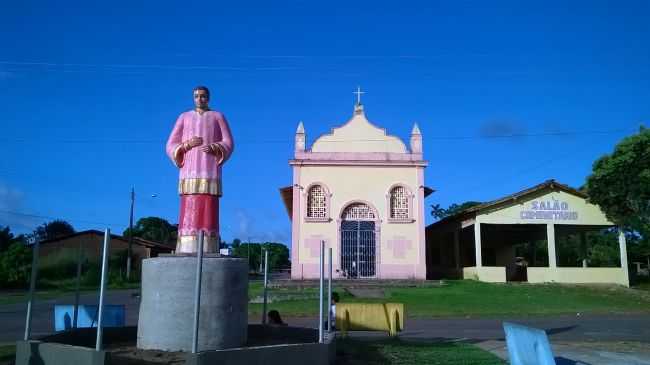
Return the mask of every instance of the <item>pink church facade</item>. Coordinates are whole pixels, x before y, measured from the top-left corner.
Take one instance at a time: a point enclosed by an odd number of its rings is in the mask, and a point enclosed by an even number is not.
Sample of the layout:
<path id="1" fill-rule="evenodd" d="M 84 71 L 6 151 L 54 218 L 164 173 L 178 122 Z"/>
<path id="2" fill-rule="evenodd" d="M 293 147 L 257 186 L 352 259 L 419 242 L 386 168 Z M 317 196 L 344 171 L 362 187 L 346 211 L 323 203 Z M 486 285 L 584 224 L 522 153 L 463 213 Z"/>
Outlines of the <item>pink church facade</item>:
<path id="1" fill-rule="evenodd" d="M 352 119 L 315 140 L 311 146 L 306 146 L 306 134 L 302 121 L 296 130 L 294 157 L 288 162 L 293 171 L 292 186 L 281 188 L 281 194 L 292 222 L 291 279 L 313 279 L 319 277 L 320 242 L 325 242 L 326 251 L 332 248 L 334 278 L 393 279 L 426 279 L 424 198 L 433 191 L 424 185 L 424 169 L 427 165 L 422 154 L 422 136 L 417 125 L 412 126 L 409 148 L 400 138 L 386 134 L 385 130 L 374 125 L 367 119 L 362 104 L 356 104 Z"/>

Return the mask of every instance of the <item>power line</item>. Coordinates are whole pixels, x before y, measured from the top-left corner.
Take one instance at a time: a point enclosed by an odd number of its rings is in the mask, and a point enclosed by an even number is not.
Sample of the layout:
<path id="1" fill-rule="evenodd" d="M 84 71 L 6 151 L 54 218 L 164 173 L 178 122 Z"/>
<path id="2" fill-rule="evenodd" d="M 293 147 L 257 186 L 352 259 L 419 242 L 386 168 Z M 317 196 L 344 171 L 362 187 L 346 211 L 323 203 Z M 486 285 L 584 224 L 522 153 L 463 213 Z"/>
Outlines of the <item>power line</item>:
<path id="1" fill-rule="evenodd" d="M 498 135 L 452 136 L 434 136 L 423 138 L 425 142 L 428 140 L 482 140 L 536 137 L 547 137 L 554 136 L 558 137 L 567 136 L 577 136 L 602 135 L 634 132 L 636 129 L 629 129 L 578 131 L 563 131 L 551 132 L 529 133 L 518 133 Z M 35 142 L 42 143 L 47 142 L 61 144 L 86 144 L 90 143 L 103 144 L 164 144 L 167 140 L 153 139 L 60 139 L 36 138 L 0 138 L 0 142 L 5 143 L 24 143 Z M 238 139 L 237 144 L 267 144 L 280 143 L 285 144 L 294 142 L 294 139 L 244 139 L 242 140 Z M 339 140 L 327 139 L 320 142 L 329 143 L 370 142 L 385 142 L 385 139 L 351 139 Z"/>
<path id="2" fill-rule="evenodd" d="M 68 221 L 76 222 L 80 223 L 91 224 L 103 225 L 117 227 L 124 226 L 124 224 L 111 223 L 103 222 L 91 221 L 79 219 L 73 219 L 61 217 L 55 217 L 28 213 L 18 212 L 12 211 L 0 210 L 0 213 L 8 214 L 13 215 L 34 218 L 55 220 L 60 219 Z"/>

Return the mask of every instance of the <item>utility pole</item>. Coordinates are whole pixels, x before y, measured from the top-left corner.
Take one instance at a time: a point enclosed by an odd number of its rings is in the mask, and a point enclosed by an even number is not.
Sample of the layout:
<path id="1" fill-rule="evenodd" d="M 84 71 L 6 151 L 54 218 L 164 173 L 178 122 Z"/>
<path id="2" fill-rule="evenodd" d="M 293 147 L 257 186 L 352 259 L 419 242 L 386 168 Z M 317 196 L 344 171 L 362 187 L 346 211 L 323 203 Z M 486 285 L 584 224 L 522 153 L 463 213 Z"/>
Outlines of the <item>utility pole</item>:
<path id="1" fill-rule="evenodd" d="M 127 253 L 127 260 L 126 277 L 127 281 L 130 279 L 131 267 L 132 245 L 133 239 L 133 230 L 134 202 L 135 196 L 134 187 L 132 187 L 131 194 L 130 214 L 129 229 L 129 237 Z"/>
<path id="2" fill-rule="evenodd" d="M 251 268 L 250 265 L 250 249 L 251 241 L 250 236 L 248 237 L 247 252 L 248 269 L 249 273 Z"/>

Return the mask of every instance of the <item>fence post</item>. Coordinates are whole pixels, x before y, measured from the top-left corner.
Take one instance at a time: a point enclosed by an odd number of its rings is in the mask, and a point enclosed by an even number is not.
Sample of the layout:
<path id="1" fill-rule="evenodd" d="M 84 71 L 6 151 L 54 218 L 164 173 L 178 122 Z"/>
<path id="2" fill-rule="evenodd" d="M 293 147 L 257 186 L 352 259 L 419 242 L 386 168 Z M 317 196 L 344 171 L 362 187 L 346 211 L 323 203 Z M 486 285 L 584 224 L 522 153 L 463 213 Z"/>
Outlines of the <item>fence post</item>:
<path id="1" fill-rule="evenodd" d="M 27 307 L 26 321 L 25 328 L 24 339 L 25 341 L 29 340 L 31 332 L 32 306 L 33 308 L 35 286 L 38 272 L 39 252 L 39 240 L 40 239 L 36 238 L 33 247 L 32 255 L 33 255 L 32 263 L 32 267 L 30 281 L 30 286 Z"/>
<path id="2" fill-rule="evenodd" d="M 200 231 L 199 236 L 197 255 L 197 266 L 195 288 L 195 298 L 194 315 L 193 332 L 192 349 L 192 353 L 198 353 L 198 338 L 199 328 L 200 306 L 201 287 L 202 267 L 203 250 L 204 240 L 204 231 Z"/>
<path id="3" fill-rule="evenodd" d="M 332 316 L 331 308 L 332 304 L 332 249 L 330 246 L 328 250 L 329 254 L 329 258 L 328 289 L 327 313 L 328 322 L 327 329 L 328 333 L 331 332 L 332 325 L 332 321 L 335 320 Z"/>
<path id="4" fill-rule="evenodd" d="M 99 300 L 97 325 L 96 348 L 95 346 L 96 351 L 100 351 L 102 347 L 103 327 L 103 312 L 105 291 L 107 279 L 109 250 L 110 244 L 110 229 L 107 228 L 105 231 L 103 249 L 102 258 L 100 290 L 100 295 Z"/>
<path id="5" fill-rule="evenodd" d="M 319 319 L 318 317 L 319 325 L 319 343 L 323 343 L 323 332 L 324 328 L 323 323 L 323 303 L 324 297 L 323 293 L 324 289 L 324 241 L 321 241 L 320 250 L 320 257 L 319 261 L 320 271 L 319 296 Z"/>
<path id="6" fill-rule="evenodd" d="M 268 276 L 268 250 L 265 250 L 264 261 L 264 282 L 263 303 L 263 311 L 262 322 L 265 326 L 267 323 L 267 298 Z"/>

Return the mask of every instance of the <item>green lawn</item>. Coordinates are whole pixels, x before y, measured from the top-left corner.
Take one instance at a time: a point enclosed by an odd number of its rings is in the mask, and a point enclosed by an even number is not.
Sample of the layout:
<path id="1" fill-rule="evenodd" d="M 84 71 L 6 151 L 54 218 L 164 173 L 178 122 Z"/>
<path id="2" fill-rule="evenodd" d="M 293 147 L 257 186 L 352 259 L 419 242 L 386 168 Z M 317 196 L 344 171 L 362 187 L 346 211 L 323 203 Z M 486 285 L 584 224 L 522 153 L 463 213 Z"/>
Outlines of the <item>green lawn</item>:
<path id="1" fill-rule="evenodd" d="M 457 317 L 472 316 L 491 317 L 513 315 L 550 315 L 584 313 L 650 313 L 650 284 L 646 283 L 633 290 L 612 286 L 578 286 L 554 284 L 494 284 L 468 280 L 446 281 L 440 286 L 424 285 L 420 287 L 389 287 L 383 288 L 386 295 L 383 299 L 356 298 L 348 294 L 343 287 L 344 283 L 336 283 L 335 289 L 341 296 L 342 302 L 404 302 L 408 317 Z M 268 304 L 268 309 L 277 309 L 283 317 L 300 316 L 314 316 L 318 314 L 318 288 L 270 289 L 269 296 L 276 301 Z M 74 292 L 65 286 L 54 289 L 37 291 L 37 300 L 44 300 L 58 297 Z M 0 305 L 26 301 L 26 292 L 13 292 L 0 295 Z M 252 281 L 249 286 L 249 297 L 252 299 L 261 297 L 263 291 L 261 281 Z M 251 303 L 248 310 L 251 315 L 260 315 L 262 311 L 262 303 Z M 84 287 L 85 291 L 94 291 L 98 288 Z M 124 285 L 110 289 L 125 289 Z M 128 287 L 138 287 L 134 283 Z"/>
<path id="2" fill-rule="evenodd" d="M 16 349 L 15 345 L 6 345 L 4 346 L 0 346 L 0 364 L 7 364 L 12 362 L 15 358 L 15 353 Z"/>
<path id="3" fill-rule="evenodd" d="M 495 284 L 466 280 L 447 281 L 441 286 L 405 287 L 385 287 L 386 298 L 382 299 L 356 298 L 346 294 L 343 288 L 338 285 L 334 288 L 342 295 L 342 302 L 401 302 L 405 304 L 408 317 L 451 317 L 474 316 L 489 317 L 511 315 L 549 315 L 587 313 L 650 313 L 650 296 L 635 294 L 635 291 L 611 286 L 577 286 L 554 284 Z M 305 289 L 276 289 L 270 290 L 269 296 L 288 299 L 268 304 L 269 309 L 276 309 L 284 316 L 310 316 L 317 315 L 318 305 L 318 291 L 314 287 Z M 252 303 L 249 307 L 249 312 L 254 315 L 260 315 L 263 305 Z M 250 292 L 251 298 L 261 294 L 261 285 L 253 283 Z"/>
<path id="4" fill-rule="evenodd" d="M 469 365 L 478 365 L 505 364 L 505 362 L 490 353 L 468 344 L 460 343 L 416 343 L 397 340 L 385 340 L 371 342 L 349 339 L 337 340 L 337 364 L 351 365 L 372 364 L 390 364 L 411 365 L 429 364 L 444 365 L 448 364 Z"/>
<path id="5" fill-rule="evenodd" d="M 42 287 L 37 286 L 36 295 L 36 300 L 45 300 L 59 297 L 76 292 L 75 291 L 76 285 L 72 279 L 68 280 L 52 281 L 44 281 L 43 283 L 39 283 Z M 5 292 L 0 295 L 0 305 L 11 304 L 27 301 L 28 289 L 23 289 L 25 290 Z M 135 289 L 140 288 L 140 283 L 131 283 L 123 282 L 111 284 L 109 281 L 108 290 Z M 84 285 L 80 287 L 80 293 L 97 292 L 99 289 L 99 285 Z"/>

